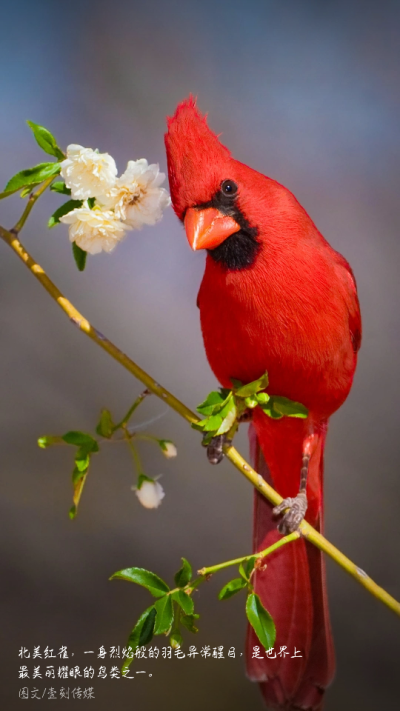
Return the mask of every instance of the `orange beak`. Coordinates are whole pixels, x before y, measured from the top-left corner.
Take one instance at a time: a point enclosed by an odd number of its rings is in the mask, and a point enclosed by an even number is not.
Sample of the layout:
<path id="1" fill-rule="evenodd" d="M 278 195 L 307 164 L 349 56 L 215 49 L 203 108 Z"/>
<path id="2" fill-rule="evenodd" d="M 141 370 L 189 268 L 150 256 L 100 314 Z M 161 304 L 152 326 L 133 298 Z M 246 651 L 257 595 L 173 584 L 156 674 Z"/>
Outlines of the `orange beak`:
<path id="1" fill-rule="evenodd" d="M 216 247 L 224 241 L 228 237 L 241 229 L 237 222 L 232 217 L 224 215 L 216 208 L 207 208 L 203 209 L 189 208 L 186 213 L 184 223 L 187 236 L 189 243 L 193 250 L 206 249 L 212 249 Z"/>

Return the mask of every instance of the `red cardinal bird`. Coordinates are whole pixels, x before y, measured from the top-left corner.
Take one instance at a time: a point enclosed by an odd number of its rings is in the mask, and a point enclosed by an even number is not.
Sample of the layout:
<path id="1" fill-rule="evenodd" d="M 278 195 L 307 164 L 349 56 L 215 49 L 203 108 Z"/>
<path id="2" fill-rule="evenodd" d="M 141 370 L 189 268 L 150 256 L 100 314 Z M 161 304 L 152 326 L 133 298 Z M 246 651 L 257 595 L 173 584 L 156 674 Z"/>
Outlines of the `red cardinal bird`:
<path id="1" fill-rule="evenodd" d="M 166 143 L 170 189 L 174 210 L 183 223 L 192 249 L 207 249 L 206 267 L 198 298 L 205 349 L 210 366 L 223 387 L 232 388 L 232 378 L 248 383 L 269 371 L 268 394 L 284 396 L 305 405 L 309 411 L 308 419 L 289 418 L 271 419 L 258 406 L 253 412 L 250 441 L 255 468 L 285 498 L 284 505 L 275 509 L 255 491 L 254 551 L 265 549 L 279 538 L 276 515 L 289 507 L 280 524 L 281 533 L 295 529 L 306 511 L 306 520 L 321 532 L 323 523 L 323 451 L 329 416 L 345 401 L 352 384 L 361 337 L 361 320 L 354 276 L 346 260 L 328 244 L 294 196 L 285 187 L 232 158 L 197 109 L 192 97 L 179 105 L 173 118 L 169 119 Z M 301 538 L 277 551 L 268 560 L 268 568 L 255 573 L 255 590 L 274 619 L 277 631 L 275 650 L 253 656 L 253 648 L 261 645 L 250 627 L 247 640 L 247 671 L 249 678 L 259 682 L 267 705 L 275 709 L 321 709 L 324 691 L 333 678 L 335 662 L 327 599 L 324 563 L 320 551 Z"/>

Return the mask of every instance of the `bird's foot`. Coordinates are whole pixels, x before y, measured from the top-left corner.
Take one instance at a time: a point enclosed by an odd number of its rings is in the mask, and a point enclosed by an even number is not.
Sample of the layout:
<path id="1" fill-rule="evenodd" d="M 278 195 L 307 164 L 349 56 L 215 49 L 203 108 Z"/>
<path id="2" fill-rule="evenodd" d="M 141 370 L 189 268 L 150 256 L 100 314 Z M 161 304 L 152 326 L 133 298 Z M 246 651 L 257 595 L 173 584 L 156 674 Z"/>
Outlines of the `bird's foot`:
<path id="1" fill-rule="evenodd" d="M 279 532 L 284 535 L 287 535 L 297 530 L 307 510 L 307 497 L 305 492 L 300 492 L 295 498 L 289 497 L 283 500 L 281 504 L 277 506 L 273 509 L 273 515 L 280 515 L 285 509 L 289 509 L 283 516 L 278 526 Z"/>
<path id="2" fill-rule="evenodd" d="M 224 457 L 223 447 L 227 444 L 230 444 L 232 440 L 228 438 L 227 433 L 212 438 L 208 444 L 204 444 L 203 446 L 207 447 L 207 457 L 209 462 L 214 465 L 220 463 Z"/>

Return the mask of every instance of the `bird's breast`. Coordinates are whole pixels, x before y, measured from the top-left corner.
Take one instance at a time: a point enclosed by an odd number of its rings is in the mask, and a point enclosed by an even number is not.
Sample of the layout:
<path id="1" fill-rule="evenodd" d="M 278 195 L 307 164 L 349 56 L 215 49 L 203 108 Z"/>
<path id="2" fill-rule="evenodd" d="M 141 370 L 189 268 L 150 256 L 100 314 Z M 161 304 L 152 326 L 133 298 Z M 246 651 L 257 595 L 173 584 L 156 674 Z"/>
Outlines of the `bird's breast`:
<path id="1" fill-rule="evenodd" d="M 271 394 L 283 395 L 304 404 L 320 416 L 328 416 L 342 404 L 350 389 L 355 367 L 355 359 L 351 344 L 346 305 L 327 278 L 325 285 L 321 276 L 316 284 L 287 273 L 285 278 L 274 278 L 267 270 L 252 269 L 236 273 L 225 272 L 208 261 L 199 296 L 201 325 L 207 358 L 219 382 L 225 387 L 230 387 L 231 377 L 246 383 L 258 378 L 267 370 L 270 383 L 268 390 Z"/>

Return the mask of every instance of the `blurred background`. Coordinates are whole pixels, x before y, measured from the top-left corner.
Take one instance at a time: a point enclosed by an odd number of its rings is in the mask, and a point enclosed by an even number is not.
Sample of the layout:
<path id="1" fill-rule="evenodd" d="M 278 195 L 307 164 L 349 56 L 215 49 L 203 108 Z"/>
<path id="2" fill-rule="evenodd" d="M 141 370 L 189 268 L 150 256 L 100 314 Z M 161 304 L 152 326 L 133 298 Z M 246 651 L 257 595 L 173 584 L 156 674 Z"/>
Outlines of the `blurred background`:
<path id="1" fill-rule="evenodd" d="M 329 0 L 248 1 L 138 0 L 46 2 L 2 2 L 1 151 L 0 169 L 2 186 L 16 171 L 46 159 L 24 123 L 27 118 L 51 129 L 61 146 L 77 143 L 110 152 L 122 173 L 128 160 L 144 157 L 166 169 L 163 141 L 165 118 L 189 92 L 198 95 L 199 106 L 235 157 L 284 184 L 295 194 L 329 242 L 347 258 L 356 273 L 363 317 L 364 337 L 354 387 L 344 407 L 332 418 L 326 456 L 326 536 L 395 596 L 400 598 L 399 473 L 399 248 L 399 3 Z M 7 710 L 21 707 L 18 690 L 26 684 L 43 690 L 51 681 L 18 681 L 19 658 L 17 649 L 67 645 L 78 665 L 89 663 L 83 651 L 123 644 L 140 613 L 150 604 L 146 590 L 107 578 L 116 570 L 133 565 L 147 567 L 170 581 L 184 554 L 196 568 L 250 552 L 252 489 L 228 463 L 209 467 L 197 433 L 156 398 L 149 398 L 137 413 L 137 424 L 154 419 L 146 430 L 176 442 L 179 458 L 168 461 L 148 443 L 140 447 L 146 473 L 162 476 L 166 497 L 158 511 L 143 510 L 130 488 L 135 480 L 129 452 L 122 446 L 106 446 L 93 462 L 76 521 L 70 522 L 72 450 L 66 448 L 38 449 L 38 436 L 72 429 L 93 430 L 102 407 L 108 407 L 119 419 L 143 387 L 73 327 L 5 244 L 1 246 L 1 420 L 2 684 Z M 85 273 L 76 271 L 65 225 L 49 231 L 45 222 L 61 202 L 61 197 L 50 193 L 36 206 L 21 239 L 59 287 L 94 324 L 145 369 L 193 409 L 216 384 L 205 357 L 195 302 L 203 271 L 204 255 L 190 253 L 182 227 L 170 208 L 159 225 L 129 235 L 113 254 L 89 258 Z M 229 574 L 216 577 L 196 595 L 201 632 L 184 644 L 236 647 L 236 659 L 143 660 L 144 673 L 133 680 L 56 681 L 52 686 L 95 686 L 94 709 L 155 709 L 262 710 L 258 688 L 245 679 L 242 653 L 245 633 L 244 600 L 241 596 L 220 604 L 215 596 Z M 328 560 L 329 596 L 337 655 L 337 677 L 326 699 L 326 711 L 394 709 L 398 701 L 399 620 Z M 1 225 L 12 226 L 23 208 L 19 196 L 1 202 Z M 246 431 L 239 435 L 240 450 L 247 456 Z"/>

